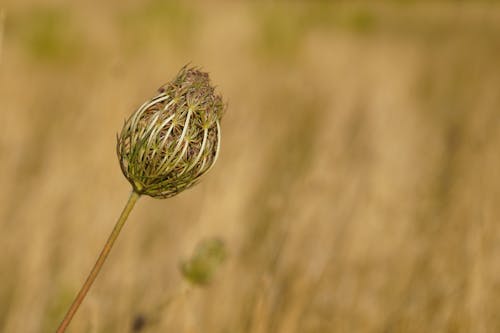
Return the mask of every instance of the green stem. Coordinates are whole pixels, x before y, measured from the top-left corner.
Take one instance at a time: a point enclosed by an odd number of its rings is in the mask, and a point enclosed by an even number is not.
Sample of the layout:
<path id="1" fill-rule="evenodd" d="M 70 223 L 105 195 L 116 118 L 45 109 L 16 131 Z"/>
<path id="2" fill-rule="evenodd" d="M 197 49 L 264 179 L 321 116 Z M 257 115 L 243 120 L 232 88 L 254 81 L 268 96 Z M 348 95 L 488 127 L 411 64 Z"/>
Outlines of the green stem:
<path id="1" fill-rule="evenodd" d="M 121 214 L 105 244 L 98 258 L 86 280 L 57 330 L 56 333 L 63 333 L 65 331 L 86 295 L 92 284 L 96 278 L 106 259 L 112 247 L 120 232 L 137 200 L 139 199 L 140 195 L 133 190 Z"/>

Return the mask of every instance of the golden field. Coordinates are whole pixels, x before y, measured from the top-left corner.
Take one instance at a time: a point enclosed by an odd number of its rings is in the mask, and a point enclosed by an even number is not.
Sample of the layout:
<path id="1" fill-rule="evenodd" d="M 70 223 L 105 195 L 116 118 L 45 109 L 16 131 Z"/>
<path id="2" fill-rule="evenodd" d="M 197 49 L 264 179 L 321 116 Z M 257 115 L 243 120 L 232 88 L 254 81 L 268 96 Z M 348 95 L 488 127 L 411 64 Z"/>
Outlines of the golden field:
<path id="1" fill-rule="evenodd" d="M 218 332 L 222 333 L 431 332 L 500 332 L 500 5 L 490 1 L 449 2 L 385 1 L 374 2 L 282 1 L 121 1 L 3 0 L 0 40 L 0 171 L 2 176 L 0 202 L 0 333 L 53 332 L 86 276 L 128 196 L 131 188 L 121 173 L 115 152 L 116 136 L 127 117 L 188 62 L 206 69 L 229 105 L 222 123 L 222 150 L 217 164 L 198 186 L 166 201 L 143 197 L 133 211 L 104 268 L 67 332 Z M 207 286 L 190 286 L 178 268 L 201 241 L 215 237 L 224 241 L 227 257 Z"/>

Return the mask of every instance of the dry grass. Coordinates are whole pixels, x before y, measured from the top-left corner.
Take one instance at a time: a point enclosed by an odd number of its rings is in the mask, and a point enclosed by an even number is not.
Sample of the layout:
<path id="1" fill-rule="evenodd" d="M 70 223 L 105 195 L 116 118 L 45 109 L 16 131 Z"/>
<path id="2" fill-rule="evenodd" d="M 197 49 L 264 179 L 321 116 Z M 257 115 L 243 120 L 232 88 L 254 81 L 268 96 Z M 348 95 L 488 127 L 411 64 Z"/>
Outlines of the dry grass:
<path id="1" fill-rule="evenodd" d="M 115 135 L 126 117 L 189 60 L 205 67 L 230 103 L 223 125 L 223 144 L 219 162 L 199 186 L 172 199 L 162 201 L 145 198 L 139 202 L 100 276 L 73 322 L 70 332 L 130 332 L 135 318 L 145 319 L 144 332 L 247 332 L 252 333 L 363 332 L 500 332 L 500 173 L 500 7 L 490 2 L 434 3 L 329 4 L 325 2 L 261 3 L 149 1 L 139 4 L 129 1 L 44 2 L 4 0 L 7 13 L 0 78 L 0 172 L 3 176 L 0 197 L 0 332 L 53 332 L 92 263 L 128 196 L 129 186 L 120 171 L 115 153 Z M 192 252 L 199 240 L 215 236 L 226 240 L 229 257 L 210 286 L 186 291 L 177 264 Z"/>

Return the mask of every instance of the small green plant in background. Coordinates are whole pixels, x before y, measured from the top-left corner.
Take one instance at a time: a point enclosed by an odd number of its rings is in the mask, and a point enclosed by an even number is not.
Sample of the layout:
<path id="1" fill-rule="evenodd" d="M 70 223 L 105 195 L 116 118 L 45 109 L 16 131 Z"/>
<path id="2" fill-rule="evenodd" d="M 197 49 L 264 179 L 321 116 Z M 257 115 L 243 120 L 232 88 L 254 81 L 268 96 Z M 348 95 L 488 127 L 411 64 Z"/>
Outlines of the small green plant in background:
<path id="1" fill-rule="evenodd" d="M 218 238 L 213 238 L 204 240 L 198 244 L 194 252 L 190 258 L 181 262 L 180 267 L 181 272 L 184 278 L 192 284 L 195 285 L 203 286 L 211 282 L 218 268 L 225 260 L 227 256 L 226 248 L 224 242 Z"/>
<path id="2" fill-rule="evenodd" d="M 27 55 L 34 60 L 44 63 L 62 64 L 73 63 L 79 56 L 82 50 L 82 46 L 83 40 L 82 35 L 75 25 L 72 15 L 71 10 L 52 7 L 38 6 L 18 14 L 13 20 L 13 24 L 12 28 L 13 32 L 21 44 Z"/>
<path id="3" fill-rule="evenodd" d="M 146 195 L 157 198 L 166 198 L 171 197 L 194 185 L 213 165 L 217 159 L 220 148 L 220 140 L 221 136 L 220 123 L 224 110 L 224 106 L 221 95 L 217 94 L 210 82 L 208 74 L 196 68 L 184 66 L 174 79 L 160 88 L 157 95 L 142 105 L 125 123 L 117 139 L 117 152 L 122 171 L 132 186 L 132 192 L 114 228 L 89 275 L 57 330 L 58 333 L 65 331 L 97 276 L 132 209 L 141 195 Z"/>
<path id="4" fill-rule="evenodd" d="M 151 330 L 163 320 L 169 316 L 175 315 L 176 309 L 180 309 L 186 317 L 190 318 L 192 315 L 189 305 L 190 296 L 193 289 L 197 287 L 201 289 L 210 284 L 214 279 L 217 272 L 221 267 L 227 257 L 227 250 L 224 241 L 217 237 L 203 239 L 197 243 L 195 248 L 191 256 L 181 261 L 179 265 L 179 269 L 184 279 L 180 285 L 176 288 L 175 294 L 166 296 L 163 300 L 147 311 L 140 312 L 133 317 L 130 328 L 132 332 L 140 332 L 146 328 Z"/>

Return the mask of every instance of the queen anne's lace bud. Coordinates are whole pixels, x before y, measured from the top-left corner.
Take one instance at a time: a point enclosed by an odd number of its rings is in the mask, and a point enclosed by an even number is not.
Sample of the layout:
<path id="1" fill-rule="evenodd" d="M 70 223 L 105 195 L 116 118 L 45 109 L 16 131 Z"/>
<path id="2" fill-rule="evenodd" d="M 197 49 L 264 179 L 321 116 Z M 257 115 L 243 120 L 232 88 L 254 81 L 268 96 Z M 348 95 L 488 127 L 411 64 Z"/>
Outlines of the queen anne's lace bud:
<path id="1" fill-rule="evenodd" d="M 137 193 L 160 198 L 171 197 L 194 185 L 199 178 L 211 168 L 217 159 L 220 148 L 220 122 L 224 109 L 222 98 L 211 85 L 208 74 L 196 68 L 183 67 L 171 82 L 166 84 L 159 89 L 159 94 L 142 105 L 125 123 L 121 133 L 118 137 L 117 152 L 122 171 Z"/>

